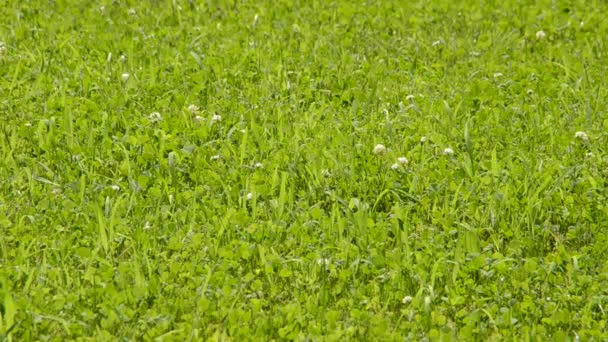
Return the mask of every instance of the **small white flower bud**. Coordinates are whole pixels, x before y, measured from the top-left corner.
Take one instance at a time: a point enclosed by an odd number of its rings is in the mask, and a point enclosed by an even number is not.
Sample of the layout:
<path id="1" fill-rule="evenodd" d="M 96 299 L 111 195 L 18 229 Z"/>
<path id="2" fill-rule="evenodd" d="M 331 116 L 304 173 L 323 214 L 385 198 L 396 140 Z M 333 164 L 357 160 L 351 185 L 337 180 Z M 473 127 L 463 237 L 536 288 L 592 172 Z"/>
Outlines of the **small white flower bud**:
<path id="1" fill-rule="evenodd" d="M 544 31 L 540 30 L 541 31 L 536 32 L 536 38 L 538 39 L 542 39 L 546 37 L 546 33 Z"/>

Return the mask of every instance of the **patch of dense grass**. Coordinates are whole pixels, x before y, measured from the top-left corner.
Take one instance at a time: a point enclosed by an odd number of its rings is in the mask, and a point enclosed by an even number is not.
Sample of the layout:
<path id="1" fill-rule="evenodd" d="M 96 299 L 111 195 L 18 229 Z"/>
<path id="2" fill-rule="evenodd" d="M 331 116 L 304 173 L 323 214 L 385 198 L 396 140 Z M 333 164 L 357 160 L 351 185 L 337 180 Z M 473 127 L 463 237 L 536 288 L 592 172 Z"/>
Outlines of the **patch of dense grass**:
<path id="1" fill-rule="evenodd" d="M 606 340 L 608 192 L 606 46 L 608 5 L 602 1 L 290 1 L 57 1 L 9 1 L 0 8 L 0 114 L 0 336 L 9 340 L 127 339 L 138 340 L 354 340 Z"/>

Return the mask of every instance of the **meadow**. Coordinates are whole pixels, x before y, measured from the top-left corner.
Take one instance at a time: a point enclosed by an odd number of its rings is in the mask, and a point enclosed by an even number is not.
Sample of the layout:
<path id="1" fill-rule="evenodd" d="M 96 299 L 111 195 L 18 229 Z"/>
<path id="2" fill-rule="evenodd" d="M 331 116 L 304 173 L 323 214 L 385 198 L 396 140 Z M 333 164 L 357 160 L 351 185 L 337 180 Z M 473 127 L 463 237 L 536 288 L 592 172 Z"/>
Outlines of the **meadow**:
<path id="1" fill-rule="evenodd" d="M 398 341 L 598 341 L 607 340 L 608 280 L 608 165 L 607 146 L 608 2 L 597 0 L 412 1 L 330 0 L 153 0 L 145 1 L 7 0 L 0 8 L 0 341 L 150 341 L 334 341 L 357 340 Z"/>

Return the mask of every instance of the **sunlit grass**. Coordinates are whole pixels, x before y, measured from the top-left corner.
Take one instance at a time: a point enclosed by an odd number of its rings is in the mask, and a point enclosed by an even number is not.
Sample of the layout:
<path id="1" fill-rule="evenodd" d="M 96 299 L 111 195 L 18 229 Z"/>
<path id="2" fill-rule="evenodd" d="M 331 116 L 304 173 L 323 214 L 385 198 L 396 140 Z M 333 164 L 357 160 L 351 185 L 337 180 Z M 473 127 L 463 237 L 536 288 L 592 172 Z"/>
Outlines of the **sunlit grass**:
<path id="1" fill-rule="evenodd" d="M 0 166 L 0 337 L 10 340 L 286 340 L 607 340 L 606 315 L 608 278 L 606 125 L 606 3 L 599 1 L 408 2 L 398 1 L 284 1 L 160 1 L 146 2 L 10 1 L 0 8 Z"/>

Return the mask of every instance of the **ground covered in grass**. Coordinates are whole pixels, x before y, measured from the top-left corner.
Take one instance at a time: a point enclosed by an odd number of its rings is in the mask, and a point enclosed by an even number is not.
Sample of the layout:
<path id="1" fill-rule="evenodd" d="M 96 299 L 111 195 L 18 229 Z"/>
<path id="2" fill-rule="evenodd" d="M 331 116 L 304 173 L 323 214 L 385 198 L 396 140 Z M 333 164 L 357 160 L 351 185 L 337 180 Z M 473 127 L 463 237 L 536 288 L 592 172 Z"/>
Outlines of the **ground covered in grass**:
<path id="1" fill-rule="evenodd" d="M 392 1 L 73 1 L 9 1 L 0 7 L 0 298 L 0 340 L 204 340 L 555 340 L 606 340 L 608 300 L 607 81 L 608 3 L 596 0 Z"/>

